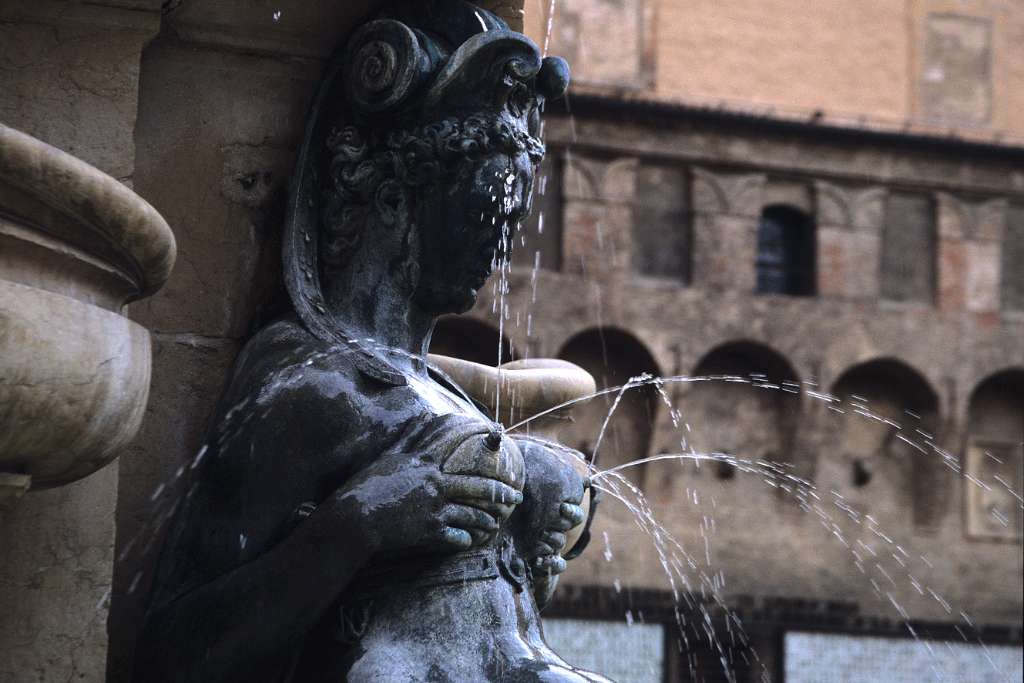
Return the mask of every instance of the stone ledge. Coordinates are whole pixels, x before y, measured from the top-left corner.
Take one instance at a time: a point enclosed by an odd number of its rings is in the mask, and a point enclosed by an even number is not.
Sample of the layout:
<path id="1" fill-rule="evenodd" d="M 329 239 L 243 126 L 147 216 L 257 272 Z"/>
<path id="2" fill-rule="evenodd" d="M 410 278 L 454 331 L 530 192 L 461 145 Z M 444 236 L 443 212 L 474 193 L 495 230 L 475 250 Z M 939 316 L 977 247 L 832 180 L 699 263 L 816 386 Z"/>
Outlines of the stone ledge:
<path id="1" fill-rule="evenodd" d="M 134 30 L 154 36 L 160 27 L 160 0 L 145 0 L 118 2 L 100 2 L 82 3 L 63 0 L 34 0 L 5 6 L 0 5 L 0 20 L 7 22 L 60 24 L 83 24 L 115 29 Z"/>

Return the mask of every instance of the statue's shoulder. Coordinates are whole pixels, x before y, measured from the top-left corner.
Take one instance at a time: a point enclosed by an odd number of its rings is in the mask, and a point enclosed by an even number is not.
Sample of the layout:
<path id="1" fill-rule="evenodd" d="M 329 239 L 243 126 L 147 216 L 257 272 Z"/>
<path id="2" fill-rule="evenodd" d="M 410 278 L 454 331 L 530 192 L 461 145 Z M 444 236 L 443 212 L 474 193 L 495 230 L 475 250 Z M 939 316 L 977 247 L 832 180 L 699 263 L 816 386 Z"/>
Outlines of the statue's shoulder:
<path id="1" fill-rule="evenodd" d="M 214 413 L 208 442 L 218 466 L 207 468 L 209 477 L 222 480 L 228 489 L 238 488 L 243 477 L 250 486 L 265 476 L 270 482 L 281 476 L 282 468 L 289 468 L 304 448 L 345 443 L 365 422 L 367 401 L 361 396 L 358 369 L 341 350 L 314 337 L 296 320 L 286 318 L 268 324 L 249 339 L 236 359 L 227 387 Z M 298 433 L 305 435 L 301 440 L 293 437 Z"/>
<path id="2" fill-rule="evenodd" d="M 257 375 L 276 374 L 299 368 L 329 369 L 334 372 L 347 373 L 353 366 L 342 350 L 323 341 L 313 335 L 292 315 L 269 323 L 249 339 L 236 360 L 235 375 L 241 377 Z"/>
<path id="3" fill-rule="evenodd" d="M 328 345 L 309 333 L 305 328 L 292 314 L 274 321 L 261 328 L 246 343 L 238 359 L 238 367 L 274 364 L 281 365 L 298 359 L 302 356 L 327 350 Z"/>
<path id="4" fill-rule="evenodd" d="M 308 394 L 312 392 L 321 397 L 347 397 L 341 404 L 358 411 L 376 403 L 382 390 L 406 385 L 407 380 L 400 372 L 365 348 L 356 344 L 328 343 L 313 335 L 295 317 L 285 317 L 264 327 L 249 340 L 236 360 L 230 391 L 236 400 L 249 396 L 259 396 L 264 402 L 286 395 L 293 398 L 296 393 Z M 339 410 L 339 402 L 325 401 L 333 411 Z"/>
<path id="5" fill-rule="evenodd" d="M 302 324 L 291 316 L 273 322 L 264 327 L 249 339 L 236 359 L 226 397 L 233 404 L 243 400 L 256 401 L 266 404 L 285 397 L 294 400 L 296 394 L 307 394 L 313 389 L 317 395 L 351 393 L 357 382 L 358 366 L 344 350 L 323 341 L 309 333 Z"/>

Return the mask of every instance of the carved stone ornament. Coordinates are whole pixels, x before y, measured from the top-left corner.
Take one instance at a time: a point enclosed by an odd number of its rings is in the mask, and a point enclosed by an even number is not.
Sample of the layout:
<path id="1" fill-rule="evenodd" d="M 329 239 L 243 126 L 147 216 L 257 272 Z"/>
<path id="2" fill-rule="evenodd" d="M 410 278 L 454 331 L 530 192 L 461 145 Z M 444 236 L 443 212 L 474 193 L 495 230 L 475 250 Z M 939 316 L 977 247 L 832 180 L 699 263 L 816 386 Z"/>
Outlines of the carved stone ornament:
<path id="1" fill-rule="evenodd" d="M 879 233 L 884 223 L 887 192 L 884 188 L 878 187 L 857 188 L 845 187 L 818 180 L 815 184 L 817 203 L 818 221 L 820 225 L 873 234 Z"/>
<path id="2" fill-rule="evenodd" d="M 112 460 L 139 430 L 149 392 L 151 353 L 148 331 L 123 316 L 123 305 L 156 292 L 169 276 L 175 257 L 175 240 L 167 224 L 151 206 L 118 181 L 91 166 L 28 135 L 0 124 L 0 427 L 0 495 L 65 484 L 88 475 Z"/>
<path id="3" fill-rule="evenodd" d="M 602 681 L 602 677 L 572 668 L 545 645 L 539 614 L 567 563 L 586 547 L 592 515 L 587 470 L 580 454 L 523 430 L 507 431 L 500 422 L 512 402 L 525 410 L 545 409 L 593 390 L 593 379 L 575 367 L 503 367 L 504 387 L 523 390 L 497 410 L 481 400 L 498 371 L 425 356 L 437 316 L 467 311 L 530 208 L 535 168 L 545 152 L 539 137 L 541 107 L 568 87 L 568 68 L 492 14 L 460 0 L 395 3 L 352 33 L 330 65 L 310 113 L 287 213 L 283 254 L 285 282 L 294 309 L 250 338 L 239 358 L 202 450 L 189 468 L 192 481 L 168 533 L 135 662 L 139 681 Z"/>
<path id="4" fill-rule="evenodd" d="M 766 180 L 764 174 L 728 174 L 716 173 L 703 168 L 693 167 L 693 181 L 694 207 L 698 213 L 714 215 L 718 214 L 754 218 L 759 215 L 763 204 L 762 194 Z"/>

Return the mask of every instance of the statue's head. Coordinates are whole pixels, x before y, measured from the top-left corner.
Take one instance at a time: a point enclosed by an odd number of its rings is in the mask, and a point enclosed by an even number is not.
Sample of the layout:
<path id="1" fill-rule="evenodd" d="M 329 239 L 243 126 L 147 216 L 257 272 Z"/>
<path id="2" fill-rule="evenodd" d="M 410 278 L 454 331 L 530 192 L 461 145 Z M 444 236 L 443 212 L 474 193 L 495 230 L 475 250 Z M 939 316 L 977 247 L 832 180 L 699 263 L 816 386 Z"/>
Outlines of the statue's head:
<path id="1" fill-rule="evenodd" d="M 362 26 L 349 39 L 321 93 L 307 138 L 290 214 L 285 257 L 289 289 L 298 310 L 316 315 L 320 276 L 327 280 L 352 267 L 370 241 L 394 252 L 392 267 L 403 269 L 414 286 L 413 302 L 432 315 L 468 310 L 492 269 L 495 256 L 530 209 L 534 170 L 545 152 L 540 137 L 540 112 L 545 102 L 563 95 L 568 83 L 568 68 L 560 58 L 542 58 L 536 46 L 493 15 L 461 0 L 398 3 L 377 19 Z"/>

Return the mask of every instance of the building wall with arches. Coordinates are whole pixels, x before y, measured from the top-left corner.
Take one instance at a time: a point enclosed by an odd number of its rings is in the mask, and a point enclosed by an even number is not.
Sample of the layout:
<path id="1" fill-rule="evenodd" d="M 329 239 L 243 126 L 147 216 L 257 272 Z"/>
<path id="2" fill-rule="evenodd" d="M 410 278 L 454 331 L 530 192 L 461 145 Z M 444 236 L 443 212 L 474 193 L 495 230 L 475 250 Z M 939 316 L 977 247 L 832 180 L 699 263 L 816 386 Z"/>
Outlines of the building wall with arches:
<path id="1" fill-rule="evenodd" d="M 1022 605 L 1019 482 L 1022 439 L 984 437 L 984 414 L 1024 415 L 1013 392 L 1024 364 L 1024 316 L 1007 295 L 1017 271 L 1009 271 L 1024 185 L 1017 151 L 957 148 L 906 139 L 862 137 L 679 110 L 576 99 L 572 118 L 552 115 L 548 124 L 548 146 L 558 160 L 561 201 L 546 197 L 543 244 L 533 215 L 516 247 L 504 331 L 529 356 L 557 356 L 574 344 L 579 358 L 601 359 L 596 374 L 628 376 L 615 353 L 602 353 L 596 330 L 625 331 L 662 375 L 716 378 L 664 384 L 669 404 L 654 400 L 648 445 L 618 459 L 719 451 L 734 457 L 733 464 L 679 457 L 646 464 L 634 480 L 668 531 L 690 554 L 696 594 L 716 584 L 733 604 L 749 604 L 748 619 L 768 621 L 765 604 L 792 599 L 811 610 L 838 608 L 849 628 L 895 628 L 906 619 L 951 626 L 959 620 L 954 605 L 980 622 L 1019 630 Z M 612 618 L 622 605 L 643 604 L 649 614 L 661 603 L 637 597 L 668 586 L 658 554 L 621 504 L 605 501 L 594 550 L 577 559 L 563 578 L 562 612 Z M 813 287 L 803 292 L 758 292 L 759 234 L 766 207 L 782 206 L 805 218 L 813 237 Z M 558 234 L 559 266 L 536 256 Z M 470 315 L 495 323 L 487 295 Z M 610 594 L 600 615 L 587 606 L 602 589 Z M 1008 370 L 1010 379 L 988 390 L 985 380 Z M 705 586 L 700 568 L 720 570 Z M 768 627 L 754 638 L 775 639 Z M 596 419 L 587 415 L 581 433 Z"/>

